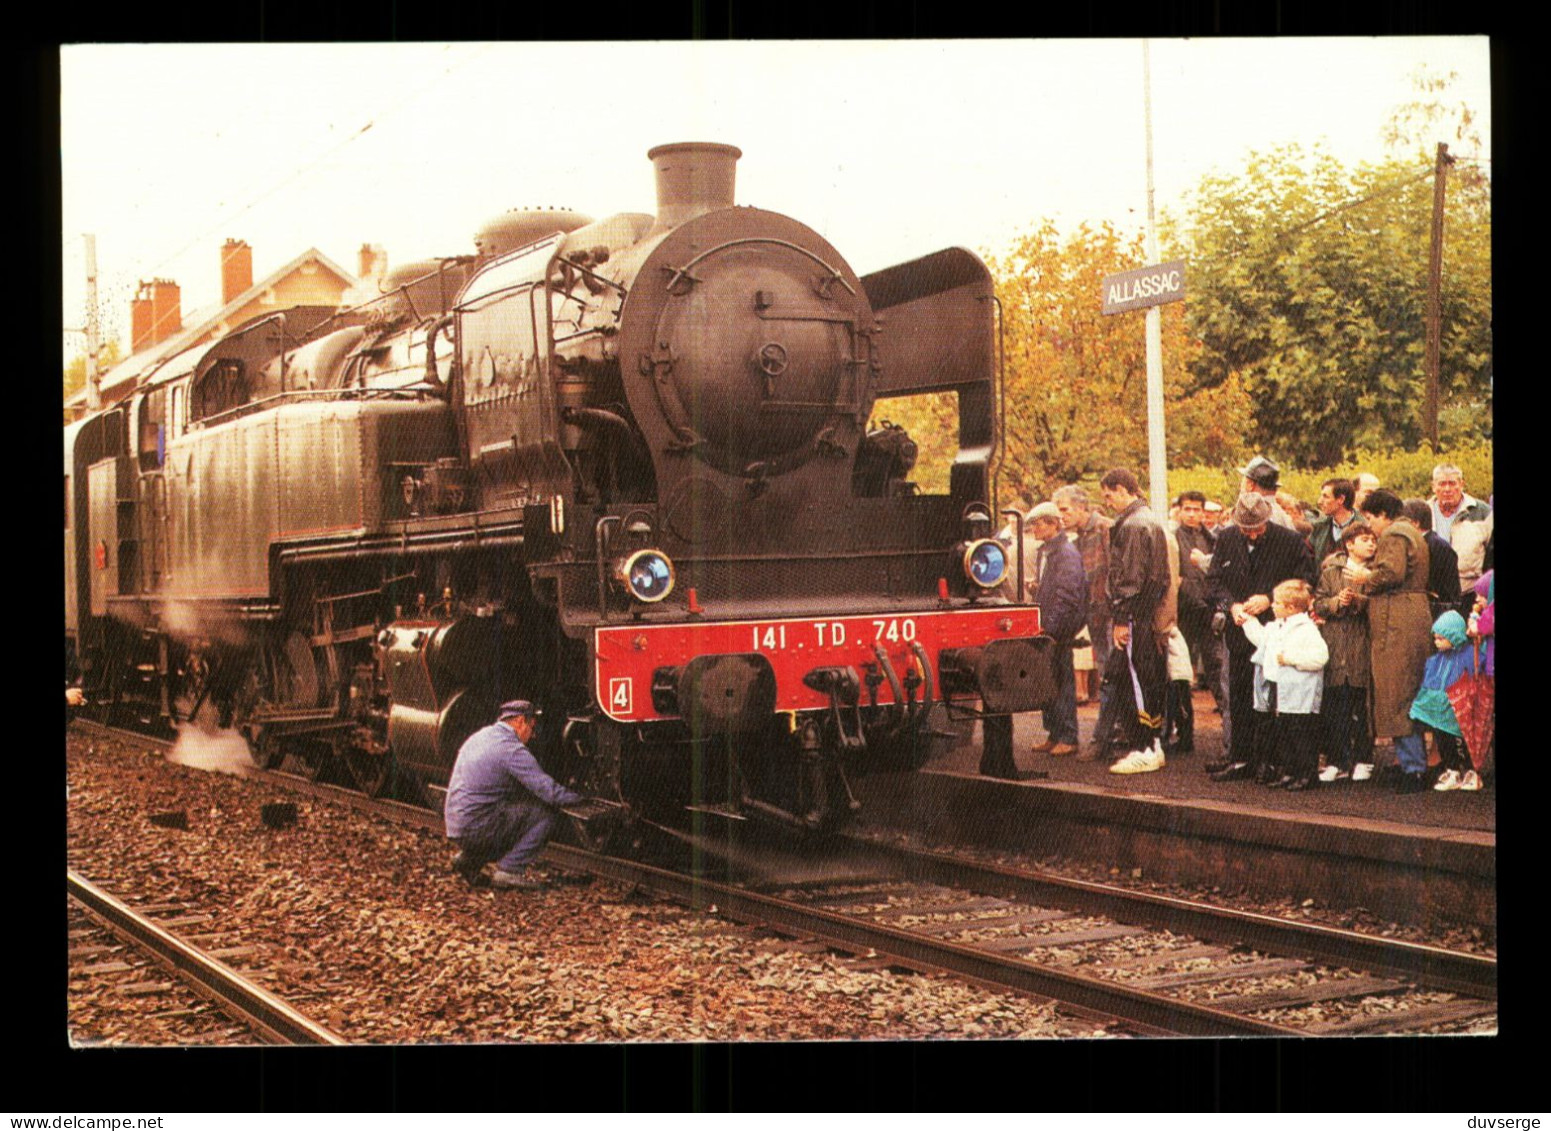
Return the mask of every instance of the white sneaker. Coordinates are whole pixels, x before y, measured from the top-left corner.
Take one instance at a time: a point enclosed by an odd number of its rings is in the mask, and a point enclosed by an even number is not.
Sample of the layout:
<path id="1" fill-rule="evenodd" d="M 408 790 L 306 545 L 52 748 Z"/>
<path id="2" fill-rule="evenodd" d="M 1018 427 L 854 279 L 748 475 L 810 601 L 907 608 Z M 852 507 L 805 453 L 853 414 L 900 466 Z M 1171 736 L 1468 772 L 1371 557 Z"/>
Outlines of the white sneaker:
<path id="1" fill-rule="evenodd" d="M 1332 783 L 1340 780 L 1344 780 L 1352 776 L 1336 765 L 1329 765 L 1319 773 L 1319 780 L 1324 783 Z"/>
<path id="2" fill-rule="evenodd" d="M 1161 750 L 1153 746 L 1143 750 L 1135 750 L 1110 767 L 1110 773 L 1129 774 L 1151 772 L 1165 768 L 1165 757 Z"/>
<path id="3" fill-rule="evenodd" d="M 1351 780 L 1354 782 L 1360 782 L 1369 780 L 1373 776 L 1374 765 L 1370 763 L 1356 763 L 1351 774 Z"/>
<path id="4" fill-rule="evenodd" d="M 1459 789 L 1463 791 L 1478 791 L 1482 789 L 1483 785 L 1480 777 L 1476 771 L 1472 769 L 1466 772 L 1462 777 L 1460 782 Z"/>
<path id="5" fill-rule="evenodd" d="M 1461 785 L 1461 777 L 1457 771 L 1450 769 L 1441 774 L 1433 787 L 1435 791 L 1450 791 L 1459 789 Z"/>

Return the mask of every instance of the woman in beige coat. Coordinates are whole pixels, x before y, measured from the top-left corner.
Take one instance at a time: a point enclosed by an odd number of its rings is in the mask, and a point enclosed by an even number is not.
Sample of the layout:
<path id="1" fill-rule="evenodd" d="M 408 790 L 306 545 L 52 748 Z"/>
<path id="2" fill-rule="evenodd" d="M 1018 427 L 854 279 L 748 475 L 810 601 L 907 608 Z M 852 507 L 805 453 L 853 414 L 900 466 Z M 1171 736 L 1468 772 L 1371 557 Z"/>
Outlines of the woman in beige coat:
<path id="1" fill-rule="evenodd" d="M 1415 735 L 1408 710 L 1419 686 L 1432 648 L 1432 616 L 1427 587 L 1429 554 L 1422 532 L 1404 515 L 1402 500 L 1391 492 L 1380 488 L 1366 496 L 1359 510 L 1379 538 L 1366 583 L 1371 655 L 1370 716 L 1375 737 L 1392 738 L 1402 774 L 1398 789 L 1413 793 L 1425 787 L 1426 752 L 1419 735 Z"/>

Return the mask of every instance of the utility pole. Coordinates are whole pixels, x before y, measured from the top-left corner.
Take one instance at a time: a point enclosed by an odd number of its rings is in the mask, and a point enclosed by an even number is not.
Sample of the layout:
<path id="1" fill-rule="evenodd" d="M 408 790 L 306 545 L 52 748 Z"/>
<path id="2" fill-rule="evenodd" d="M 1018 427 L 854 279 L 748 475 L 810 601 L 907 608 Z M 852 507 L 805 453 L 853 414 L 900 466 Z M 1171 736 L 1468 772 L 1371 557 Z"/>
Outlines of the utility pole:
<path id="1" fill-rule="evenodd" d="M 1161 524 L 1167 516 L 1167 468 L 1161 347 L 1161 312 L 1157 306 L 1151 306 L 1146 313 L 1146 348 L 1150 505 L 1155 517 Z M 1157 263 L 1159 252 L 1155 217 L 1150 69 L 1150 44 L 1145 38 L 1143 42 L 1145 135 L 1146 139 L 1146 190 L 1149 263 Z"/>
<path id="2" fill-rule="evenodd" d="M 1438 420 L 1441 335 L 1441 282 L 1444 230 L 1444 211 L 1447 169 L 1455 160 L 1448 152 L 1447 144 L 1441 142 L 1437 144 L 1426 310 L 1424 433 L 1435 455 L 1439 452 Z"/>
<path id="3" fill-rule="evenodd" d="M 95 412 L 101 408 L 100 377 L 98 370 L 98 360 L 100 348 L 100 336 L 98 314 L 96 248 L 94 234 L 84 234 L 87 276 L 86 285 L 86 345 L 85 390 L 88 410 Z"/>

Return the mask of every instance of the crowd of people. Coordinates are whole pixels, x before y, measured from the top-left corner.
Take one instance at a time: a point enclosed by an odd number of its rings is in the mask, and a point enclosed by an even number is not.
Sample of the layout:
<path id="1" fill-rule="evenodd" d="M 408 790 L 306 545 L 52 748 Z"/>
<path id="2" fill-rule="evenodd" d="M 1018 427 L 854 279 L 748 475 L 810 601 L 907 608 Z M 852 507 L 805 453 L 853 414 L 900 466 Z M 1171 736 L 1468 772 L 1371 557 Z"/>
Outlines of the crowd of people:
<path id="1" fill-rule="evenodd" d="M 1239 493 L 1227 508 L 1195 490 L 1181 493 L 1163 518 L 1151 513 L 1133 472 L 1114 468 L 1099 483 L 1105 515 L 1080 485 L 1063 486 L 1029 512 L 1024 529 L 1026 559 L 1034 562 L 1022 597 L 1040 604 L 1044 630 L 1056 640 L 1056 697 L 1043 716 L 1045 735 L 1035 753 L 1107 761 L 1112 774 L 1162 771 L 1170 756 L 1194 752 L 1192 685 L 1210 693 L 1222 718 L 1222 756 L 1203 767 L 1214 781 L 1248 780 L 1293 791 L 1391 776 L 1397 792 L 1479 790 L 1490 767 L 1495 628 L 1492 506 L 1467 494 L 1461 468 L 1444 462 L 1433 469 L 1430 499 L 1402 499 L 1370 474 L 1326 479 L 1312 508 L 1281 488 L 1278 464 L 1257 456 L 1240 469 Z M 1077 706 L 1097 698 L 1100 710 L 1091 742 L 1079 742 Z M 1429 737 L 1437 762 L 1430 771 Z"/>

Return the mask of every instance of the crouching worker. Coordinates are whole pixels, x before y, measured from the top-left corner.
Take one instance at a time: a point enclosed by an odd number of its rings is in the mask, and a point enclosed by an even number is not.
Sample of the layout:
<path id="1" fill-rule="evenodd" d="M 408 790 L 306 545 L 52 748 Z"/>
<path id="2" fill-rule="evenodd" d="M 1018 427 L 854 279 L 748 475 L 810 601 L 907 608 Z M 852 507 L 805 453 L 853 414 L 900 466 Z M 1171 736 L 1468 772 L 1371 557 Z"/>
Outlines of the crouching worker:
<path id="1" fill-rule="evenodd" d="M 514 700 L 500 707 L 497 721 L 473 733 L 460 747 L 445 797 L 445 834 L 461 848 L 453 867 L 473 886 L 481 883 L 484 864 L 497 862 L 490 884 L 499 889 L 537 890 L 542 884 L 527 875 L 527 865 L 538 855 L 547 840 L 557 807 L 578 803 L 583 797 L 556 782 L 541 768 L 526 745 L 536 729 L 537 710 L 527 700 Z"/>

